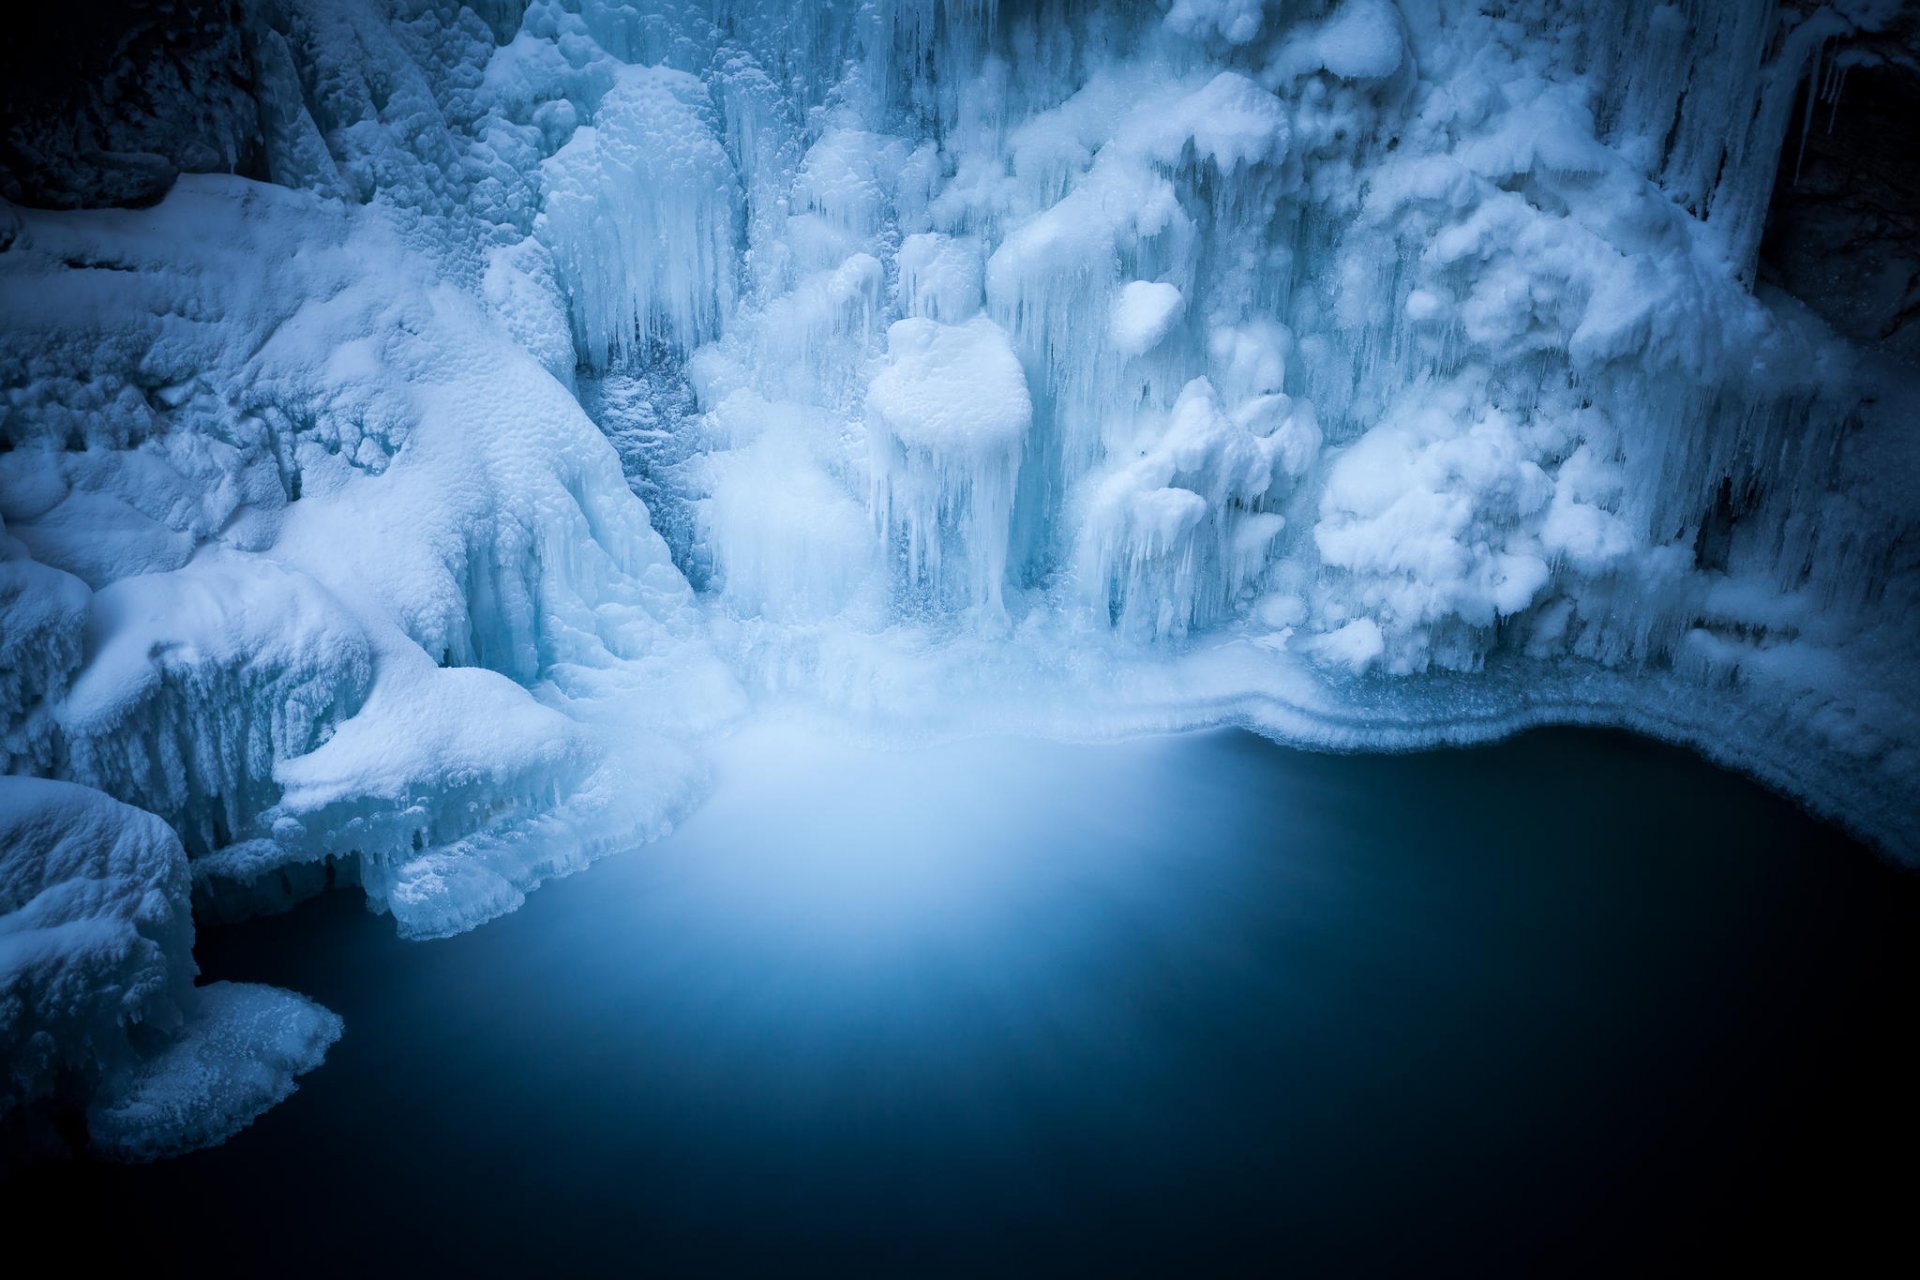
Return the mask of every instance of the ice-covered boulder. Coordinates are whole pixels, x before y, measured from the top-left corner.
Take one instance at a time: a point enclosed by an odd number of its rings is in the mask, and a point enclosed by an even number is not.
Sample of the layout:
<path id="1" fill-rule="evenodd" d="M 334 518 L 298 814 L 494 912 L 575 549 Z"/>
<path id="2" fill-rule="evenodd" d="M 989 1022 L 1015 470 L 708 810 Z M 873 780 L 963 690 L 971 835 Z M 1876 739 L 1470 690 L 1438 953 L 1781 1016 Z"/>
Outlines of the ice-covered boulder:
<path id="1" fill-rule="evenodd" d="M 98 1152 L 122 1159 L 150 1159 L 222 1141 L 293 1091 L 295 1078 L 317 1066 L 342 1029 L 339 1018 L 303 997 L 271 987 L 225 983 L 195 988 L 187 860 L 177 836 L 158 818 L 79 785 L 35 779 L 0 778 L 0 1114 L 0 1158 L 48 1149 L 67 1115 L 83 1115 L 88 1143 Z"/>

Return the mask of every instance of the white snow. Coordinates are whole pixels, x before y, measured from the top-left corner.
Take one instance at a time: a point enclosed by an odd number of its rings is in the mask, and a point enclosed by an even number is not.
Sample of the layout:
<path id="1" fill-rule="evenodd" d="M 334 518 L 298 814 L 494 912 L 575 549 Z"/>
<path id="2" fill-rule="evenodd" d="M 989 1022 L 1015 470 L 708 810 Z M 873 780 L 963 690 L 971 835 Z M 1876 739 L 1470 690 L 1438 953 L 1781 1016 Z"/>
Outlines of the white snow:
<path id="1" fill-rule="evenodd" d="M 983 267 L 978 243 L 969 238 L 924 231 L 904 238 L 897 255 L 902 309 L 911 317 L 923 317 L 944 323 L 961 323 L 980 310 L 983 286 Z"/>
<path id="2" fill-rule="evenodd" d="M 552 251 L 575 324 L 575 339 L 583 359 L 597 368 L 653 337 L 688 348 L 718 332 L 735 296 L 735 221 L 739 196 L 735 171 L 716 131 L 717 116 L 705 84 L 696 77 L 664 67 L 622 67 L 612 88 L 599 102 L 593 126 L 581 128 L 540 169 L 545 198 L 537 235 Z"/>
<path id="3" fill-rule="evenodd" d="M 1199 37 L 1216 34 L 1231 44 L 1246 44 L 1259 34 L 1262 24 L 1262 0 L 1173 0 L 1164 20 L 1169 29 L 1183 35 Z"/>
<path id="4" fill-rule="evenodd" d="M 1383 80 L 1401 69 L 1406 57 L 1405 40 L 1399 11 L 1392 0 L 1342 0 L 1332 14 L 1315 27 L 1304 33 L 1279 60 L 1292 73 L 1309 67 L 1324 70 L 1344 80 Z"/>
<path id="5" fill-rule="evenodd" d="M 886 362 L 867 392 L 874 512 L 881 529 L 904 542 L 905 572 L 910 589 L 928 591 L 938 599 L 954 593 L 968 608 L 1000 611 L 1016 479 L 1032 409 L 1024 374 L 1003 329 L 982 315 L 958 326 L 920 318 L 901 319 L 888 329 Z"/>
<path id="6" fill-rule="evenodd" d="M 1119 290 L 1113 302 L 1109 319 L 1109 333 L 1113 346 L 1129 357 L 1144 355 L 1166 337 L 1178 319 L 1185 303 L 1178 287 L 1164 282 L 1130 281 Z"/>

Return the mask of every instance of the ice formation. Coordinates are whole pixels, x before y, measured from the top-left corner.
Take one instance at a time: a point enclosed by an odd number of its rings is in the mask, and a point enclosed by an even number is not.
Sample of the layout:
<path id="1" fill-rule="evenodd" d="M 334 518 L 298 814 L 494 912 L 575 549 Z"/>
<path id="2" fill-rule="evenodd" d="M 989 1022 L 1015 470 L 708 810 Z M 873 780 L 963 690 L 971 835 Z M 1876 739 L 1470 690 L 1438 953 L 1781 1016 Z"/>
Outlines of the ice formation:
<path id="1" fill-rule="evenodd" d="M 1237 722 L 1300 743 L 1400 749 L 1558 719 L 1625 724 L 1683 739 L 1796 792 L 1907 859 L 1920 850 L 1913 413 L 1919 380 L 1754 280 L 1770 194 L 1796 109 L 1910 19 L 1891 1 L 1572 4 L 1564 0 L 1159 0 L 885 0 L 804 6 L 777 0 L 240 0 L 155 18 L 169 59 L 139 101 L 102 89 L 10 121 L 0 162 L 0 749 L 19 812 L 67 814 L 69 843 L 143 831 L 167 920 L 101 904 L 119 929 L 167 929 L 151 1013 L 103 1013 L 110 969 L 77 950 L 70 1008 L 18 1004 L 41 961 L 7 961 L 6 1034 L 74 1070 L 101 1144 L 136 1153 L 211 1139 L 270 1100 L 331 1034 L 278 997 L 188 987 L 183 875 L 207 919 L 278 907 L 330 884 L 356 884 L 410 936 L 447 934 L 513 908 L 532 884 L 658 832 L 699 793 L 703 741 L 758 710 L 799 704 L 889 736 L 1004 729 L 1086 735 Z M 0 938 L 30 937 L 41 898 L 11 894 Z M 66 858 L 8 842 L 7 884 Z"/>
<path id="2" fill-rule="evenodd" d="M 903 576 L 909 588 L 934 604 L 1000 613 L 1016 481 L 1033 412 L 1023 371 L 1004 331 L 982 315 L 957 326 L 917 317 L 900 320 L 888 330 L 886 363 L 869 384 L 866 399 L 873 509 L 883 535 L 904 542 Z"/>

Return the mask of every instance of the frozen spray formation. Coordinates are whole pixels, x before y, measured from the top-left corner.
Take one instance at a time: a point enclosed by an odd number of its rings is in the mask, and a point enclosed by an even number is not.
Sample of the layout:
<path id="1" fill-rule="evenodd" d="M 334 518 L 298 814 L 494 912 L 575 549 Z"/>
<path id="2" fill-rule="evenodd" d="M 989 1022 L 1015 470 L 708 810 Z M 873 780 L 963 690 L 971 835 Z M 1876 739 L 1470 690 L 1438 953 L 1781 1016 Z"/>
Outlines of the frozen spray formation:
<path id="1" fill-rule="evenodd" d="M 135 13 L 116 56 L 153 59 L 144 96 L 82 83 L 10 114 L 0 172 L 0 747 L 5 783 L 6 883 L 0 954 L 10 1071 L 0 1114 L 78 1106 L 102 1148 L 140 1155 L 218 1139 L 277 1098 L 334 1034 L 297 996 L 192 989 L 184 905 L 224 918 L 354 883 L 413 936 L 453 933 L 513 908 L 539 880 L 658 833 L 699 793 L 701 740 L 760 708 L 797 702 L 887 735 L 1004 729 L 1089 735 L 1240 722 L 1297 743 L 1390 748 L 1476 739 L 1544 720 L 1620 723 L 1679 738 L 1789 788 L 1906 858 L 1918 850 L 1914 377 L 1755 281 L 1782 150 L 1911 19 L 1895 4 L 1167 0 L 870 0 L 866 3 L 343 0 L 212 1 Z M 73 847 L 107 839 L 137 831 L 156 898 L 104 890 Z M 153 1010 L 124 1005 L 131 944 L 99 937 L 150 937 Z M 147 1105 L 197 1073 L 200 1102 Z"/>

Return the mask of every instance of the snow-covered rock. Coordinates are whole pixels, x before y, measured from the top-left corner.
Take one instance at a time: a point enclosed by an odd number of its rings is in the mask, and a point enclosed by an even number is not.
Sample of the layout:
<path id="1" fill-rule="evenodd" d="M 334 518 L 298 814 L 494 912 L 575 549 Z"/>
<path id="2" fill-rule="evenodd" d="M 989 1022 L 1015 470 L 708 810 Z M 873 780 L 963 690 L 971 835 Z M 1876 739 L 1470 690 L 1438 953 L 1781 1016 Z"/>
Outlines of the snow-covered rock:
<path id="1" fill-rule="evenodd" d="M 18 1155 L 48 1145 L 63 1114 L 82 1113 L 89 1145 L 104 1155 L 145 1160 L 221 1142 L 293 1091 L 295 1078 L 317 1066 L 342 1029 L 339 1018 L 296 994 L 265 986 L 225 983 L 195 988 L 187 859 L 178 839 L 160 819 L 77 784 L 0 777 L 0 1107 L 0 1130 Z"/>

